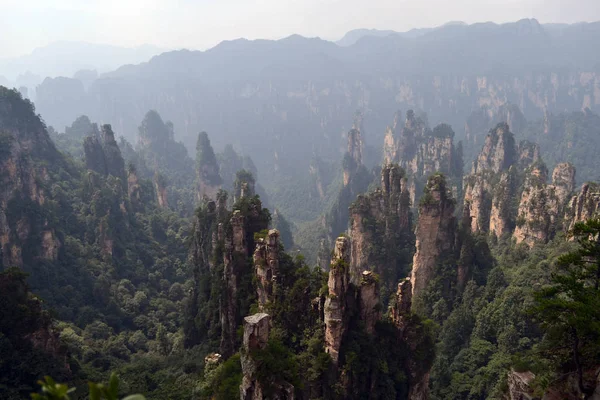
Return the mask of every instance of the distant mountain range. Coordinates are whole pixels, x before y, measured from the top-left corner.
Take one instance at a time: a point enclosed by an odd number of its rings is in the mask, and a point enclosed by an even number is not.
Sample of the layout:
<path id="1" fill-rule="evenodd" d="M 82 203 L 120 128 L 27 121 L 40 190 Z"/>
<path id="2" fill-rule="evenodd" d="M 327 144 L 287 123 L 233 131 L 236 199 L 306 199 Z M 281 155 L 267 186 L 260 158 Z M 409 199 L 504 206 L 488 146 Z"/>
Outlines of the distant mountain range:
<path id="1" fill-rule="evenodd" d="M 350 46 L 356 43 L 357 41 L 366 36 L 385 37 L 391 35 L 396 35 L 408 38 L 415 38 L 444 27 L 453 25 L 458 26 L 466 26 L 467 24 L 461 21 L 452 21 L 454 22 L 449 22 L 441 26 L 432 28 L 415 28 L 408 31 L 401 32 L 392 30 L 364 29 L 356 29 L 348 32 L 339 40 L 335 42 L 337 44 L 341 46 Z"/>
<path id="2" fill-rule="evenodd" d="M 10 81 L 27 85 L 35 76 L 40 82 L 46 77 L 66 76 L 70 77 L 80 70 L 96 70 L 100 73 L 110 71 L 126 64 L 136 64 L 147 61 L 153 56 L 161 53 L 167 50 L 151 45 L 144 45 L 131 48 L 101 44 L 72 41 L 62 41 L 53 43 L 43 47 L 37 48 L 27 55 L 9 59 L 0 59 L 0 82 L 6 82 Z"/>

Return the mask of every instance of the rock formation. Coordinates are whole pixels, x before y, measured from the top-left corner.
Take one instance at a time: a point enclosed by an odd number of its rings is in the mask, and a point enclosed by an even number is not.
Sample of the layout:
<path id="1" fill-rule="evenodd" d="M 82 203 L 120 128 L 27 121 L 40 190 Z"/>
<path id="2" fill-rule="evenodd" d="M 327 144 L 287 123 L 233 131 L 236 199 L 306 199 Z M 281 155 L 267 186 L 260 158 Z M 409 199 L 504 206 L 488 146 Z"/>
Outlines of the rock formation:
<path id="1" fill-rule="evenodd" d="M 255 358 L 256 354 L 261 351 L 265 351 L 267 347 L 269 337 L 271 317 L 265 313 L 259 313 L 244 318 L 244 332 L 241 352 L 242 378 L 242 382 L 240 386 L 240 400 L 264 400 L 268 399 L 277 400 L 294 400 L 294 386 L 287 382 L 271 382 L 267 388 L 259 379 L 259 372 L 262 367 L 261 362 Z"/>
<path id="2" fill-rule="evenodd" d="M 167 182 L 165 177 L 157 172 L 153 178 L 153 183 L 155 191 L 157 203 L 160 208 L 167 209 L 169 206 L 168 202 L 167 189 Z"/>
<path id="3" fill-rule="evenodd" d="M 450 180 L 460 180 L 462 173 L 462 155 L 460 150 L 455 147 L 453 141 L 454 133 L 449 125 L 441 124 L 430 130 L 422 119 L 415 116 L 413 110 L 408 110 L 403 129 L 400 125 L 401 114 L 397 112 L 395 116 L 393 125 L 387 129 L 384 141 L 384 164 L 397 163 L 407 172 L 411 203 L 415 205 L 425 184 L 427 177 L 435 172 L 440 172 L 448 176 Z"/>
<path id="4" fill-rule="evenodd" d="M 362 157 L 363 145 L 361 131 L 355 128 L 354 128 L 348 132 L 347 148 L 347 152 L 344 158 L 343 171 L 343 185 L 348 186 L 351 178 L 356 171 L 362 164 Z"/>
<path id="5" fill-rule="evenodd" d="M 127 178 L 128 195 L 130 202 L 135 205 L 139 204 L 141 200 L 141 186 L 140 186 L 136 168 L 133 164 L 128 165 Z"/>
<path id="6" fill-rule="evenodd" d="M 563 222 L 567 198 L 572 193 L 575 179 L 575 169 L 571 164 L 567 163 L 558 164 L 553 171 L 551 185 L 546 184 L 548 173 L 546 167 L 541 163 L 535 163 L 528 171 L 519 205 L 517 223 L 513 235 L 517 243 L 523 242 L 530 247 L 537 243 L 547 243 L 560 228 L 560 224 Z"/>
<path id="7" fill-rule="evenodd" d="M 61 243 L 53 223 L 44 216 L 47 199 L 52 199 L 52 194 L 47 190 L 51 181 L 51 174 L 55 174 L 61 167 L 66 173 L 71 170 L 52 142 L 43 123 L 36 114 L 32 103 L 22 98 L 17 91 L 0 87 L 0 265 L 7 268 L 11 266 L 26 267 L 26 271 L 39 258 L 56 260 Z M 29 240 L 37 236 L 42 239 Z M 31 217 L 38 214 L 39 218 Z"/>
<path id="8" fill-rule="evenodd" d="M 234 182 L 234 201 L 244 197 L 251 197 L 255 195 L 255 185 L 256 185 L 254 176 L 249 171 L 241 170 L 236 173 L 236 178 Z"/>
<path id="9" fill-rule="evenodd" d="M 360 319 L 364 322 L 366 332 L 373 335 L 375 328 L 375 324 L 381 319 L 381 307 L 379 301 L 379 277 L 375 275 L 372 271 L 363 271 L 358 294 L 359 302 L 358 301 Z"/>
<path id="10" fill-rule="evenodd" d="M 565 214 L 564 229 L 568 231 L 572 229 L 576 223 L 584 221 L 591 218 L 600 216 L 600 184 L 587 182 L 583 185 L 579 193 L 572 197 L 566 208 Z"/>
<path id="11" fill-rule="evenodd" d="M 221 176 L 219 174 L 219 166 L 208 136 L 206 132 L 201 132 L 198 136 L 196 148 L 197 152 L 196 157 L 197 191 L 197 198 L 199 202 L 205 197 L 214 200 L 222 182 Z"/>
<path id="12" fill-rule="evenodd" d="M 279 269 L 279 250 L 280 246 L 279 239 L 279 232 L 275 229 L 271 229 L 268 233 L 267 237 L 258 239 L 253 257 L 257 282 L 257 294 L 259 309 L 264 311 L 265 305 L 274 300 L 276 283 Z"/>
<path id="13" fill-rule="evenodd" d="M 241 355 L 242 372 L 243 374 L 242 383 L 240 387 L 240 398 L 243 400 L 261 400 L 264 398 L 263 389 L 257 377 L 257 371 L 260 366 L 252 357 L 252 353 L 266 348 L 268 342 L 270 327 L 270 315 L 263 313 L 259 313 L 244 318 L 244 331 Z"/>
<path id="14" fill-rule="evenodd" d="M 413 268 L 411 274 L 412 298 L 419 297 L 425 290 L 430 282 L 435 278 L 438 265 L 442 256 L 447 258 L 454 253 L 455 237 L 457 222 L 454 216 L 455 200 L 451 197 L 443 175 L 436 174 L 429 178 L 424 195 L 421 199 L 419 206 L 419 216 L 416 231 L 416 250 L 413 260 Z"/>
<path id="15" fill-rule="evenodd" d="M 225 249 L 223 257 L 223 271 L 224 291 L 223 298 L 220 309 L 221 331 L 221 353 L 227 356 L 233 354 L 235 348 L 236 338 L 236 331 L 239 313 L 238 306 L 238 292 L 241 279 L 242 269 L 248 254 L 248 250 L 246 240 L 245 221 L 245 217 L 239 210 L 235 210 L 231 218 L 232 235 L 230 239 L 226 237 L 225 244 Z"/>
<path id="16" fill-rule="evenodd" d="M 345 153 L 342 164 L 343 174 L 343 184 L 337 196 L 336 200 L 327 212 L 321 222 L 326 233 L 324 244 L 324 248 L 330 248 L 336 237 L 341 233 L 347 230 L 349 218 L 348 208 L 358 195 L 366 191 L 373 178 L 372 175 L 362 163 L 362 145 L 361 132 L 356 129 L 352 129 L 348 134 L 347 152 Z M 326 262 L 326 257 L 321 259 Z"/>
<path id="17" fill-rule="evenodd" d="M 401 280 L 398 284 L 394 299 L 393 305 L 390 310 L 390 316 L 392 321 L 402 333 L 408 324 L 408 319 L 410 315 L 412 306 L 412 286 L 410 277 Z"/>
<path id="18" fill-rule="evenodd" d="M 111 125 L 106 124 L 102 126 L 101 131 L 103 143 L 104 156 L 106 161 L 107 175 L 111 175 L 115 177 L 120 178 L 123 184 L 125 183 L 125 164 L 118 145 L 114 136 Z"/>
<path id="19" fill-rule="evenodd" d="M 346 302 L 349 291 L 350 278 L 349 274 L 350 258 L 350 242 L 347 237 L 342 236 L 337 238 L 335 245 L 330 268 L 328 283 L 328 293 L 325 305 L 324 317 L 325 319 L 325 351 L 331 356 L 333 364 L 337 367 L 342 340 L 344 333 L 347 328 Z"/>
<path id="20" fill-rule="evenodd" d="M 257 244 L 255 240 L 268 226 L 270 216 L 267 210 L 263 209 L 261 201 L 255 197 L 234 204 L 232 212 L 227 209 L 227 192 L 220 190 L 216 196 L 216 201 L 208 201 L 200 206 L 196 212 L 196 218 L 190 254 L 195 284 L 186 314 L 187 318 L 184 330 L 186 346 L 190 347 L 208 339 L 220 342 L 219 352 L 225 359 L 233 355 L 239 346 L 239 339 L 236 332 L 242 321 L 242 317 L 248 314 L 250 306 L 258 290 L 253 284 L 253 279 L 256 275 L 256 264 L 262 264 L 262 260 L 268 263 L 271 273 L 277 270 L 279 251 L 277 231 L 271 231 L 270 241 L 261 241 Z M 255 263 L 248 259 L 255 249 Z M 212 286 L 220 287 L 218 292 L 211 291 Z M 269 300 L 268 292 L 261 298 Z M 264 272 L 265 278 L 269 273 L 268 267 Z"/>
<path id="21" fill-rule="evenodd" d="M 104 151 L 100 142 L 99 138 L 96 136 L 89 136 L 84 139 L 83 145 L 84 147 L 85 161 L 87 169 L 94 171 L 103 176 L 107 176 L 107 171 L 106 160 L 104 155 Z"/>
<path id="22" fill-rule="evenodd" d="M 519 172 L 527 168 L 534 163 L 539 160 L 539 146 L 523 140 L 519 145 L 515 144 L 514 136 L 506 123 L 499 123 L 495 128 L 490 130 L 482 149 L 477 158 L 473 163 L 471 174 L 465 177 L 463 181 L 464 203 L 469 206 L 463 209 L 468 210 L 471 223 L 471 232 L 479 232 L 490 233 L 498 237 L 511 233 L 514 229 L 517 216 L 512 203 L 513 198 L 520 196 L 520 190 L 522 183 Z"/>
<path id="23" fill-rule="evenodd" d="M 351 249 L 350 272 L 351 281 L 356 285 L 360 284 L 362 270 L 371 270 L 382 277 L 383 284 L 390 293 L 398 279 L 406 274 L 405 267 L 410 263 L 409 254 L 404 254 L 403 250 L 412 247 L 412 232 L 409 194 L 406 184 L 405 173 L 398 165 L 388 164 L 381 170 L 381 188 L 364 195 L 359 195 L 350 208 L 350 222 L 349 235 L 351 239 Z M 396 251 L 387 251 L 394 248 Z"/>
<path id="24" fill-rule="evenodd" d="M 122 184 L 125 184 L 125 166 L 124 161 L 110 125 L 103 125 L 101 129 L 100 137 L 94 135 L 86 137 L 83 144 L 86 164 L 87 168 L 105 177 L 110 175 L 121 179 Z"/>

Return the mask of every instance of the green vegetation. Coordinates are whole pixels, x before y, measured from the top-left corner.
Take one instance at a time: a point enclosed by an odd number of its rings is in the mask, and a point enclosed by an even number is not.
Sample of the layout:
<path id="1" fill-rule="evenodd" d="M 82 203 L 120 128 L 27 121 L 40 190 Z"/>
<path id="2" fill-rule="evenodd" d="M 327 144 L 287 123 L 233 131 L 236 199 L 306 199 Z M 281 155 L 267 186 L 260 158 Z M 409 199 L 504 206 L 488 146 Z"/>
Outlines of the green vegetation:
<path id="1" fill-rule="evenodd" d="M 75 391 L 75 388 L 70 388 L 64 384 L 58 384 L 50 377 L 46 376 L 44 380 L 38 382 L 41 386 L 42 395 L 35 393 L 30 396 L 34 400 L 69 400 L 70 396 L 69 395 Z M 119 400 L 119 379 L 116 374 L 113 373 L 110 377 L 109 381 L 107 385 L 89 382 L 89 400 Z M 129 395 L 121 400 L 145 400 L 144 396 L 138 394 L 136 395 Z"/>

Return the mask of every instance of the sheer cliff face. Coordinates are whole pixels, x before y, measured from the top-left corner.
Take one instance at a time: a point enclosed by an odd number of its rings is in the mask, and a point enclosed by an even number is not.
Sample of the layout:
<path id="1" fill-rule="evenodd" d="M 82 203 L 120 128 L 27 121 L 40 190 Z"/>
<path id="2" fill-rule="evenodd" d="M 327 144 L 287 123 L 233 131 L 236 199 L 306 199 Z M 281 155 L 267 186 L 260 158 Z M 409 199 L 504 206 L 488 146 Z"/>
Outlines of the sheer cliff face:
<path id="1" fill-rule="evenodd" d="M 345 187 L 348 186 L 352 177 L 355 173 L 358 167 L 362 165 L 362 158 L 363 144 L 361 131 L 355 128 L 354 128 L 348 132 L 347 148 L 347 152 L 344 159 L 343 172 L 343 183 Z"/>
<path id="2" fill-rule="evenodd" d="M 27 100 L 23 100 L 17 92 L 0 87 L 0 239 L 1 261 L 4 266 L 21 266 L 35 262 L 36 258 L 56 260 L 61 243 L 51 222 L 45 218 L 43 210 L 48 199 L 52 201 L 52 196 L 48 190 L 52 180 L 51 171 L 62 167 L 68 170 L 62 157 L 53 144 L 42 121 L 36 115 L 32 104 Z M 42 218 L 34 218 L 36 210 Z M 29 251 L 22 252 L 25 245 Z"/>
<path id="3" fill-rule="evenodd" d="M 492 129 L 486 138 L 483 148 L 473 165 L 472 174 L 485 171 L 489 171 L 496 173 L 506 170 L 515 163 L 517 155 L 516 147 L 513 134 L 510 131 L 509 126 L 505 123 L 501 123 Z"/>
<path id="4" fill-rule="evenodd" d="M 537 243 L 547 243 L 560 228 L 565 210 L 567 198 L 573 191 L 575 179 L 575 169 L 570 163 L 563 163 L 556 166 L 552 175 L 552 184 L 546 184 L 547 178 L 547 170 L 544 165 L 535 164 L 530 169 L 524 187 L 519 205 L 517 224 L 513 235 L 517 243 L 524 243 L 530 247 Z"/>
<path id="5" fill-rule="evenodd" d="M 103 125 L 99 136 L 93 135 L 86 137 L 84 141 L 84 150 L 86 165 L 87 169 L 91 170 L 105 177 L 111 175 L 122 180 L 123 185 L 125 182 L 125 164 L 118 145 L 115 139 L 114 134 L 110 125 Z"/>
<path id="6" fill-rule="evenodd" d="M 216 202 L 209 201 L 201 206 L 196 213 L 195 227 L 190 254 L 193 269 L 195 285 L 186 312 L 185 338 L 187 347 L 201 343 L 207 339 L 220 342 L 220 353 L 225 357 L 231 356 L 239 348 L 239 341 L 236 332 L 242 321 L 242 317 L 248 314 L 250 305 L 258 292 L 252 282 L 257 275 L 260 282 L 258 295 L 260 307 L 264 306 L 273 298 L 274 288 L 273 284 L 277 276 L 279 257 L 278 231 L 272 230 L 268 237 L 255 243 L 255 234 L 267 229 L 270 218 L 268 210 L 262 208 L 262 204 L 258 198 L 244 198 L 235 203 L 232 211 L 226 210 L 227 196 L 225 191 L 219 191 Z M 212 287 L 220 287 L 218 292 L 213 292 Z M 254 254 L 254 262 L 248 259 Z"/>
<path id="7" fill-rule="evenodd" d="M 196 159 L 197 189 L 197 198 L 199 202 L 205 197 L 214 200 L 222 182 L 219 172 L 219 166 L 208 136 L 206 132 L 202 132 L 198 135 L 198 139 L 196 147 L 197 152 Z"/>
<path id="8" fill-rule="evenodd" d="M 596 183 L 585 183 L 577 194 L 570 199 L 566 208 L 564 226 L 565 230 L 569 230 L 573 228 L 576 223 L 584 221 L 591 218 L 600 216 L 600 186 Z"/>
<path id="9" fill-rule="evenodd" d="M 487 136 L 482 149 L 477 158 L 473 163 L 471 174 L 465 177 L 463 181 L 464 203 L 470 205 L 466 209 L 469 213 L 472 232 L 488 232 L 498 237 L 512 232 L 515 226 L 516 212 L 511 205 L 514 198 L 520 196 L 519 191 L 522 182 L 519 176 L 519 172 L 527 168 L 539 159 L 539 146 L 523 140 L 519 145 L 516 145 L 514 137 L 506 123 L 499 123 Z"/>
<path id="10" fill-rule="evenodd" d="M 347 303 L 347 299 L 350 289 L 350 276 L 349 272 L 350 260 L 350 242 L 347 237 L 338 237 L 335 244 L 333 255 L 331 261 L 328 283 L 328 295 L 325 303 L 324 318 L 326 328 L 325 331 L 325 350 L 331 357 L 334 365 L 337 366 L 339 359 L 339 354 L 342 343 L 343 336 L 347 328 L 348 316 L 346 313 Z"/>
<path id="11" fill-rule="evenodd" d="M 453 139 L 454 133 L 449 126 L 443 124 L 436 127 L 431 131 L 423 120 L 415 116 L 413 110 L 408 110 L 403 128 L 399 126 L 401 115 L 398 111 L 395 116 L 393 126 L 387 129 L 384 141 L 384 164 L 397 163 L 406 171 L 410 190 L 410 198 L 413 204 L 417 201 L 427 177 L 435 172 L 440 172 L 451 178 L 460 178 L 462 174 L 462 157 L 454 146 Z"/>
<path id="12" fill-rule="evenodd" d="M 258 351 L 265 349 L 268 343 L 270 327 L 270 315 L 263 313 L 259 313 L 244 318 L 244 332 L 241 355 L 241 361 L 243 377 L 240 387 L 241 400 L 261 400 L 265 398 L 264 393 L 264 389 L 258 380 L 257 373 L 261 365 L 253 358 L 253 354 Z"/>
<path id="13" fill-rule="evenodd" d="M 279 236 L 279 232 L 275 229 L 270 229 L 267 236 L 258 240 L 254 253 L 253 258 L 257 280 L 257 294 L 259 309 L 264 310 L 266 305 L 274 300 L 276 282 L 279 270 L 279 251 L 280 247 Z"/>
<path id="14" fill-rule="evenodd" d="M 425 193 L 419 205 L 419 216 L 416 231 L 416 250 L 413 260 L 413 267 L 411 275 L 412 297 L 417 297 L 423 293 L 435 276 L 437 265 L 441 258 L 449 255 L 454 252 L 455 237 L 457 222 L 454 214 L 455 202 L 448 190 L 444 177 L 440 175 L 434 175 L 428 179 Z"/>
<path id="15" fill-rule="evenodd" d="M 351 251 L 350 270 L 352 282 L 356 284 L 361 281 L 362 270 L 371 270 L 381 276 L 383 285 L 387 287 L 389 292 L 393 291 L 394 286 L 398 279 L 406 273 L 405 269 L 409 262 L 408 258 L 412 240 L 411 214 L 409 196 L 406 184 L 404 171 L 397 165 L 389 165 L 383 168 L 381 174 L 381 188 L 364 195 L 360 195 L 350 208 L 350 225 Z"/>

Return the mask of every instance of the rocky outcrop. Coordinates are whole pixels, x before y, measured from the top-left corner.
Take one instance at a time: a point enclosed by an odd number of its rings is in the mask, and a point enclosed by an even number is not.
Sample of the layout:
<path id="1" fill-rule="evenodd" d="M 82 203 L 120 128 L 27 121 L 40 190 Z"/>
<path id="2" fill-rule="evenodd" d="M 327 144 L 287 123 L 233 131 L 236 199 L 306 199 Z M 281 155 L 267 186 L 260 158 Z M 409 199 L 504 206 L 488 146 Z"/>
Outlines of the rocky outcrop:
<path id="1" fill-rule="evenodd" d="M 220 188 L 222 181 L 219 171 L 219 166 L 208 136 L 206 132 L 201 132 L 198 136 L 196 148 L 197 152 L 196 159 L 197 189 L 197 198 L 199 202 L 205 197 L 211 199 L 215 199 L 217 193 Z"/>
<path id="2" fill-rule="evenodd" d="M 455 178 L 459 180 L 462 175 L 462 154 L 454 145 L 453 141 L 454 133 L 449 125 L 441 124 L 430 130 L 422 119 L 415 116 L 413 110 L 408 110 L 403 128 L 400 127 L 401 114 L 397 112 L 395 116 L 393 125 L 387 129 L 384 141 L 384 164 L 397 163 L 406 171 L 411 202 L 416 204 L 428 176 L 436 172 L 440 172 L 448 176 L 451 180 Z"/>
<path id="3" fill-rule="evenodd" d="M 157 203 L 160 208 L 165 209 L 169 207 L 168 201 L 167 190 L 167 182 L 165 177 L 157 172 L 153 178 L 153 183 L 155 191 Z"/>
<path id="4" fill-rule="evenodd" d="M 68 166 L 62 156 L 56 149 L 49 136 L 44 124 L 36 114 L 32 103 L 22 98 L 17 91 L 0 87 L 0 264 L 7 268 L 11 266 L 23 267 L 27 270 L 40 259 L 55 260 L 61 245 L 54 223 L 46 218 L 47 199 L 52 199 L 52 191 L 48 190 L 53 182 L 51 176 L 62 169 L 67 176 L 72 169 Z"/>
<path id="5" fill-rule="evenodd" d="M 88 169 L 94 171 L 103 176 L 107 176 L 107 171 L 106 160 L 104 155 L 104 151 L 100 142 L 99 138 L 96 136 L 89 136 L 85 138 L 83 143 L 86 167 Z"/>
<path id="6" fill-rule="evenodd" d="M 274 300 L 275 296 L 275 290 L 279 269 L 279 251 L 280 247 L 279 236 L 279 232 L 275 229 L 270 229 L 266 238 L 259 238 L 257 242 L 253 257 L 255 269 L 255 273 L 257 278 L 257 294 L 259 310 L 264 310 L 265 306 Z"/>
<path id="7" fill-rule="evenodd" d="M 570 164 L 566 163 L 558 164 L 555 168 L 552 175 L 553 179 L 550 185 L 546 183 L 548 173 L 546 167 L 541 163 L 535 163 L 528 171 L 519 205 L 517 223 L 513 235 L 517 243 L 525 243 L 530 247 L 537 243 L 547 243 L 560 228 L 565 211 L 566 201 L 573 189 L 575 177 L 575 168 Z"/>
<path id="8" fill-rule="evenodd" d="M 241 352 L 242 378 L 242 382 L 240 386 L 240 400 L 262 400 L 266 399 L 281 400 L 294 400 L 294 386 L 287 382 L 269 382 L 268 387 L 259 378 L 259 372 L 262 367 L 261 362 L 255 357 L 257 353 L 266 350 L 269 338 L 270 324 L 270 315 L 263 313 L 259 313 L 244 318 L 244 332 Z"/>
<path id="9" fill-rule="evenodd" d="M 555 189 L 556 195 L 558 198 L 560 203 L 563 204 L 570 197 L 573 192 L 575 188 L 575 183 L 576 169 L 572 164 L 568 163 L 561 163 L 557 164 L 552 174 L 552 184 Z"/>
<path id="10" fill-rule="evenodd" d="M 349 216 L 349 207 L 358 195 L 365 192 L 373 179 L 373 176 L 362 163 L 362 145 L 361 131 L 354 129 L 347 134 L 347 150 L 342 161 L 343 184 L 338 194 L 336 199 L 320 222 L 326 233 L 324 242 L 325 248 L 330 248 L 332 244 L 340 233 L 347 231 Z M 329 257 L 321 257 L 321 260 L 327 262 Z"/>
<path id="11" fill-rule="evenodd" d="M 236 178 L 234 182 L 234 202 L 241 198 L 254 196 L 256 194 L 255 189 L 256 184 L 254 176 L 249 171 L 241 170 L 236 173 Z"/>
<path id="12" fill-rule="evenodd" d="M 141 198 L 141 185 L 139 184 L 139 180 L 135 166 L 131 163 L 128 168 L 127 179 L 128 197 L 131 203 L 135 205 L 139 205 Z"/>
<path id="13" fill-rule="evenodd" d="M 510 131 L 509 126 L 505 123 L 501 123 L 491 130 L 486 138 L 483 148 L 475 161 L 474 161 L 471 173 L 474 174 L 485 171 L 490 171 L 496 173 L 506 170 L 516 162 L 517 158 L 517 150 L 513 134 Z"/>
<path id="14" fill-rule="evenodd" d="M 363 271 L 358 294 L 359 298 L 359 312 L 360 318 L 363 322 L 367 333 L 373 334 L 375 329 L 375 324 L 381 319 L 381 306 L 379 302 L 379 277 L 371 271 Z"/>
<path id="15" fill-rule="evenodd" d="M 257 289 L 253 282 L 258 272 L 255 267 L 259 264 L 264 271 L 265 278 L 269 275 L 269 268 L 272 272 L 278 270 L 279 256 L 278 235 L 276 231 L 270 231 L 271 235 L 264 239 L 256 241 L 268 227 L 269 215 L 258 198 L 252 198 L 242 203 L 235 203 L 233 211 L 227 209 L 227 193 L 221 190 L 217 194 L 217 200 L 204 202 L 197 210 L 190 252 L 190 256 L 195 283 L 186 313 L 187 319 L 184 328 L 186 346 L 190 347 L 208 340 L 220 342 L 219 353 L 227 360 L 239 347 L 238 328 L 242 322 L 242 317 L 248 314 L 251 303 L 247 299 L 253 299 Z M 268 283 L 273 283 L 265 279 L 266 290 L 262 299 L 270 300 Z M 249 249 L 256 249 L 254 263 L 248 258 L 254 253 Z M 215 286 L 219 287 L 217 293 L 211 288 Z M 262 259 L 269 264 L 263 265 Z"/>
<path id="16" fill-rule="evenodd" d="M 87 168 L 105 177 L 111 175 L 120 179 L 123 184 L 125 183 L 125 166 L 124 161 L 110 125 L 103 125 L 101 129 L 100 137 L 93 135 L 86 137 L 83 144 L 86 164 Z"/>
<path id="17" fill-rule="evenodd" d="M 508 395 L 511 400 L 530 400 L 534 398 L 533 391 L 531 387 L 529 386 L 535 377 L 533 373 L 529 371 L 522 372 L 518 372 L 512 369 L 508 374 L 507 382 L 508 386 Z"/>
<path id="18" fill-rule="evenodd" d="M 228 357 L 234 352 L 236 340 L 236 332 L 239 312 L 238 307 L 238 291 L 245 261 L 248 256 L 248 250 L 246 240 L 245 217 L 239 210 L 235 210 L 231 218 L 232 236 L 225 239 L 225 250 L 223 254 L 223 271 L 224 291 L 220 308 L 221 332 L 220 352 Z"/>
<path id="19" fill-rule="evenodd" d="M 263 388 L 257 377 L 257 373 L 260 366 L 252 356 L 252 353 L 266 348 L 268 342 L 270 327 L 270 315 L 263 313 L 259 313 L 244 318 L 244 331 L 241 355 L 242 372 L 243 374 L 242 383 L 240 387 L 240 398 L 243 400 L 260 400 L 264 399 Z"/>
<path id="20" fill-rule="evenodd" d="M 572 197 L 566 208 L 565 215 L 564 229 L 568 231 L 572 229 L 575 224 L 600 215 L 600 186 L 596 183 L 585 183 L 578 194 Z"/>
<path id="21" fill-rule="evenodd" d="M 443 175 L 436 174 L 429 178 L 424 194 L 419 205 L 419 217 L 416 232 L 416 250 L 413 260 L 413 266 L 411 274 L 412 297 L 415 298 L 421 295 L 436 275 L 436 268 L 441 258 L 454 253 L 455 237 L 457 222 L 454 216 L 455 201 L 450 194 Z"/>
<path id="22" fill-rule="evenodd" d="M 410 315 L 412 306 L 412 284 L 409 276 L 398 283 L 397 288 L 390 312 L 390 316 L 392 321 L 398 328 L 402 333 L 409 322 L 408 319 Z"/>
<path id="23" fill-rule="evenodd" d="M 465 206 L 463 212 L 468 211 L 471 223 L 471 231 L 489 233 L 499 237 L 513 232 L 517 218 L 516 211 L 512 205 L 514 197 L 520 197 L 520 191 L 522 184 L 522 179 L 519 172 L 527 168 L 539 160 L 539 147 L 535 144 L 525 141 L 516 145 L 514 136 L 506 123 L 499 123 L 495 128 L 490 130 L 482 149 L 477 158 L 473 163 L 471 174 L 465 177 L 463 181 L 464 202 Z"/>
<path id="24" fill-rule="evenodd" d="M 355 286 L 361 282 L 363 270 L 371 270 L 382 277 L 382 284 L 386 286 L 389 292 L 393 291 L 395 283 L 402 276 L 406 274 L 405 267 L 411 262 L 401 251 L 386 251 L 390 249 L 402 249 L 411 247 L 412 239 L 411 213 L 409 195 L 404 170 L 396 164 L 390 164 L 383 167 L 381 173 L 381 188 L 364 195 L 359 195 L 350 208 L 350 224 L 349 233 L 351 243 L 350 277 Z"/>
<path id="25" fill-rule="evenodd" d="M 337 237 L 331 262 L 328 283 L 328 293 L 325 305 L 324 317 L 325 327 L 325 351 L 331 356 L 334 366 L 337 367 L 342 340 L 344 334 L 347 328 L 348 316 L 346 312 L 347 305 L 346 301 L 349 294 L 349 290 L 350 278 L 349 274 L 350 258 L 350 242 L 347 237 Z"/>
<path id="26" fill-rule="evenodd" d="M 360 130 L 354 128 L 348 132 L 347 148 L 347 152 L 344 158 L 343 169 L 343 185 L 348 186 L 353 175 L 362 164 L 362 160 L 363 142 Z"/>
<path id="27" fill-rule="evenodd" d="M 472 112 L 467 119 L 465 126 L 465 147 L 467 160 L 474 158 L 486 139 L 486 134 L 495 126 L 500 123 L 505 123 L 510 127 L 513 133 L 518 134 L 522 133 L 527 126 L 527 122 L 519 107 L 516 104 L 506 103 L 496 107 L 484 106 Z"/>

